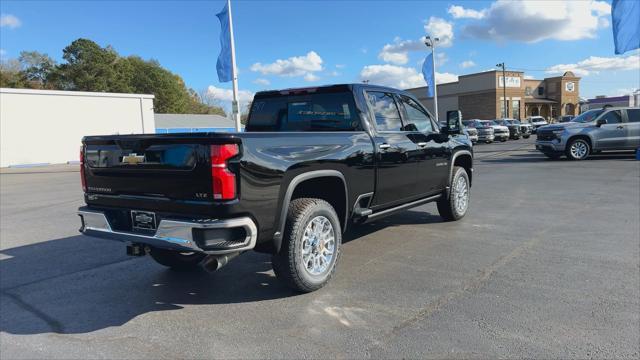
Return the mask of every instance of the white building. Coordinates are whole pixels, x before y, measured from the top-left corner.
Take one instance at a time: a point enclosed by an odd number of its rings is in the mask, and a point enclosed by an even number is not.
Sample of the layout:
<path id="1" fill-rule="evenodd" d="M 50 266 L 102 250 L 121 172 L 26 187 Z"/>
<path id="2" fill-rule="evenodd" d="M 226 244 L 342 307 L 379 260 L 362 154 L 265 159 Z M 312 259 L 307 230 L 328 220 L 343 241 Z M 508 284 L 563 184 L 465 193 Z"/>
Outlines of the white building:
<path id="1" fill-rule="evenodd" d="M 1 88 L 0 93 L 0 167 L 45 163 L 56 164 L 79 160 L 79 149 L 82 137 L 88 135 L 131 134 L 136 133 L 155 133 L 153 105 L 154 95 L 41 90 Z"/>
<path id="2" fill-rule="evenodd" d="M 235 132 L 235 122 L 231 119 L 220 115 L 210 114 L 154 114 L 156 133 L 201 132 Z"/>

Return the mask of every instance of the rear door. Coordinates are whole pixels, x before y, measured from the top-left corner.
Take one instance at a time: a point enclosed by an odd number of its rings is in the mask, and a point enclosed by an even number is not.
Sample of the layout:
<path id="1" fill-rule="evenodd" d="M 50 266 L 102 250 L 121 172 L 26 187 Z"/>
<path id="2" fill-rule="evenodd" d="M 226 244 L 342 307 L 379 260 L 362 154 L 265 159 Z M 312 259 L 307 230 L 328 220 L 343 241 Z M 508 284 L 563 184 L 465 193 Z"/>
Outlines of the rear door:
<path id="1" fill-rule="evenodd" d="M 627 125 L 628 133 L 627 144 L 630 149 L 635 149 L 640 147 L 640 108 L 636 108 L 632 109 L 626 109 L 627 117 Z"/>
<path id="2" fill-rule="evenodd" d="M 626 148 L 627 132 L 628 129 L 625 123 L 623 123 L 622 110 L 610 110 L 602 115 L 597 120 L 604 119 L 608 122 L 600 126 L 599 130 L 596 133 L 597 148 L 601 150 Z"/>
<path id="3" fill-rule="evenodd" d="M 371 117 L 375 123 L 374 145 L 376 152 L 376 189 L 372 204 L 373 209 L 391 206 L 401 203 L 406 199 L 416 195 L 420 192 L 416 188 L 416 163 L 421 154 L 421 150 L 411 137 L 409 132 L 404 131 L 399 108 L 394 95 L 390 92 L 378 91 L 366 91 L 366 97 Z"/>

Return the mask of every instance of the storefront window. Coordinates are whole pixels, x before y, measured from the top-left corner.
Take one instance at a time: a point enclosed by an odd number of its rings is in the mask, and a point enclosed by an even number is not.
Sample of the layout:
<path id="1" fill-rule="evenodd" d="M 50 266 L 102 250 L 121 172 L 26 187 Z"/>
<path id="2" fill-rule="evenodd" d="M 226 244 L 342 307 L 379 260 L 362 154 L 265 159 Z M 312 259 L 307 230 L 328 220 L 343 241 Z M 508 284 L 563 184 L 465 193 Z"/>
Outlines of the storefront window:
<path id="1" fill-rule="evenodd" d="M 512 114 L 514 119 L 516 119 L 520 120 L 520 100 L 513 100 L 512 103 L 513 114 Z"/>
<path id="2" fill-rule="evenodd" d="M 508 118 L 508 108 L 506 112 L 505 110 L 505 102 L 504 100 L 500 100 L 501 118 Z M 508 107 L 508 102 L 507 105 Z"/>

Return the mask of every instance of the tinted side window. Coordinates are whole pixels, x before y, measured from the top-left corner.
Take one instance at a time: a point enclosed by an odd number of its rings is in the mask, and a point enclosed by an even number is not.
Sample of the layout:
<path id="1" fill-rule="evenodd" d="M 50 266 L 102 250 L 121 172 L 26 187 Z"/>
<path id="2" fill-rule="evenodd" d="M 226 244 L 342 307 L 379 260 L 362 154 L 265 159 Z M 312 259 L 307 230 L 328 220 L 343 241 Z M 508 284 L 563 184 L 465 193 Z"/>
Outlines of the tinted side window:
<path id="1" fill-rule="evenodd" d="M 620 123 L 622 120 L 621 112 L 618 110 L 612 110 L 614 111 L 610 111 L 603 115 L 601 119 L 605 119 L 607 120 L 607 124 L 611 124 Z"/>
<path id="2" fill-rule="evenodd" d="M 426 112 L 412 99 L 405 96 L 400 96 L 404 107 L 406 121 L 403 130 L 408 131 L 433 132 L 433 127 L 430 118 Z"/>
<path id="3" fill-rule="evenodd" d="M 392 94 L 380 92 L 367 92 L 368 100 L 374 112 L 377 131 L 400 131 L 402 127 L 400 115 Z"/>
<path id="4" fill-rule="evenodd" d="M 627 110 L 628 120 L 630 122 L 640 122 L 640 109 L 629 109 Z"/>

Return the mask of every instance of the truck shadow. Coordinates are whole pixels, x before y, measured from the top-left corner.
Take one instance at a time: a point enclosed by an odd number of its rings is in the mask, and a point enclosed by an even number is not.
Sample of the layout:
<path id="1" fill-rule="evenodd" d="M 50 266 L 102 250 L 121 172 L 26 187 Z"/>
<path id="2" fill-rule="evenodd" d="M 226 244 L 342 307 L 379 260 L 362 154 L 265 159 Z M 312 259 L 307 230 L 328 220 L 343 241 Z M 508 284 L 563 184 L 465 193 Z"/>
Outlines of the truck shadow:
<path id="1" fill-rule="evenodd" d="M 120 243 L 80 236 L 73 236 L 0 251 L 0 331 L 12 334 L 39 334 L 46 333 L 73 334 L 86 333 L 124 324 L 141 315 L 152 312 L 189 309 L 186 314 L 193 317 L 194 305 L 227 305 L 274 300 L 295 296 L 313 297 L 313 294 L 300 295 L 280 283 L 273 274 L 269 255 L 252 252 L 245 253 L 217 272 L 209 273 L 205 271 L 175 272 L 158 265 L 149 258 L 135 258 L 124 256 L 124 246 Z M 368 235 L 390 225 L 439 222 L 439 217 L 418 211 L 408 211 L 377 222 L 355 227 L 344 236 L 345 243 Z M 225 320 L 224 315 L 228 308 L 209 312 L 212 323 Z"/>

